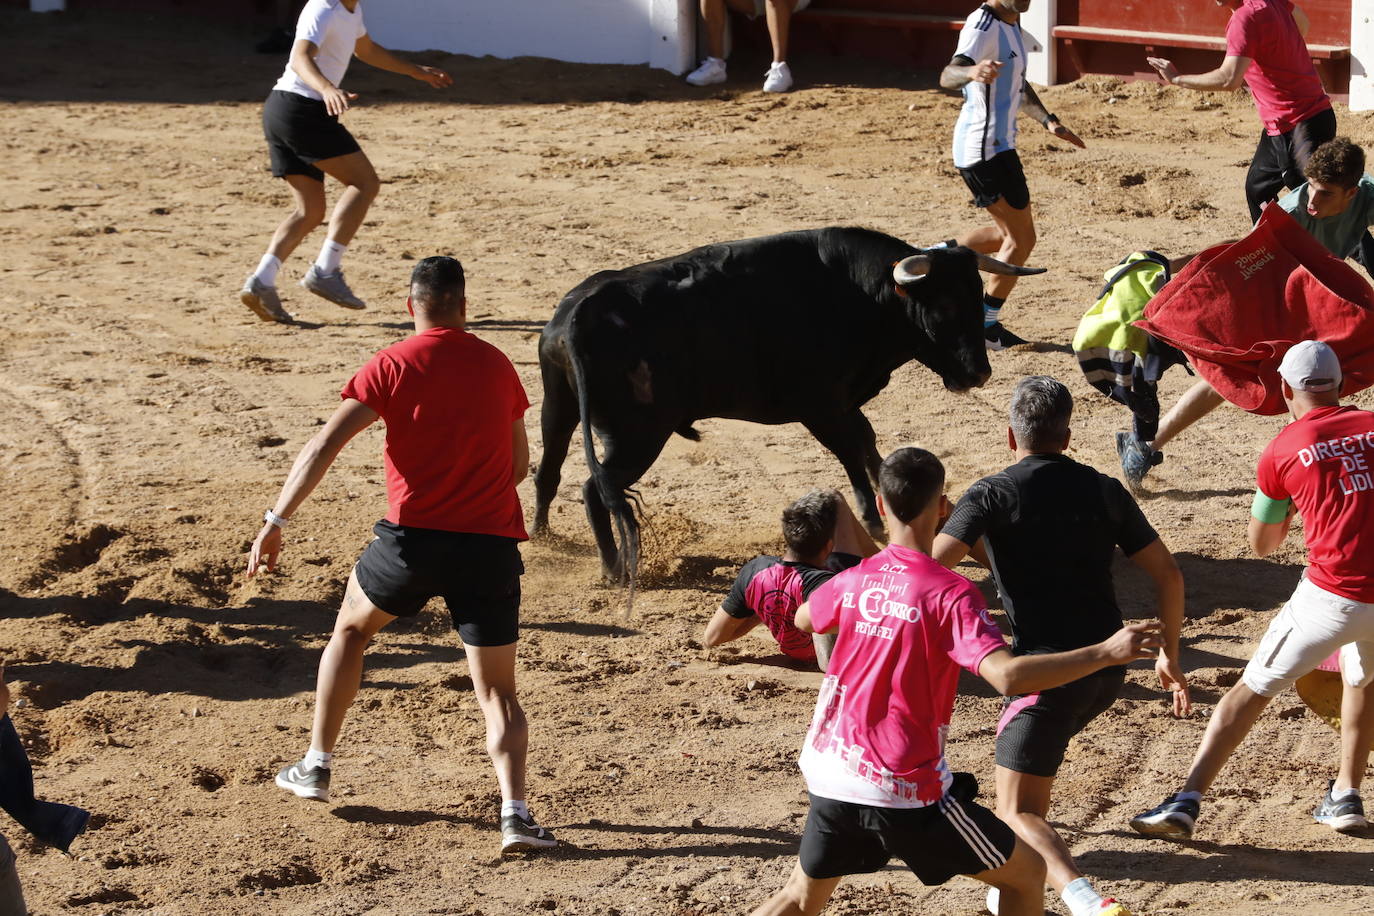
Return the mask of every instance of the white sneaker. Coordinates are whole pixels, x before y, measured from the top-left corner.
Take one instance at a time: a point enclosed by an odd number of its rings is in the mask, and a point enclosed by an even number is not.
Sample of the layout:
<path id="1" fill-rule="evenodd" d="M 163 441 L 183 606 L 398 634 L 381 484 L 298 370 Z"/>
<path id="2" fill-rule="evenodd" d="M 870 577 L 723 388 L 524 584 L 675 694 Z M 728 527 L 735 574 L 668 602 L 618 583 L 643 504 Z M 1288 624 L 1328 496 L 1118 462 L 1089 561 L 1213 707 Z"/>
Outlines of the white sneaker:
<path id="1" fill-rule="evenodd" d="M 704 86 L 722 83 L 727 80 L 726 64 L 723 59 L 708 56 L 700 65 L 685 78 L 687 83 L 696 86 Z"/>
<path id="2" fill-rule="evenodd" d="M 997 888 L 993 887 L 988 890 L 986 897 L 985 906 L 988 912 L 993 916 L 998 916 L 1000 900 L 1000 893 Z"/>
<path id="3" fill-rule="evenodd" d="M 787 62 L 778 62 L 772 64 L 766 75 L 762 91 L 770 93 L 783 93 L 789 91 L 793 85 L 793 79 Z"/>

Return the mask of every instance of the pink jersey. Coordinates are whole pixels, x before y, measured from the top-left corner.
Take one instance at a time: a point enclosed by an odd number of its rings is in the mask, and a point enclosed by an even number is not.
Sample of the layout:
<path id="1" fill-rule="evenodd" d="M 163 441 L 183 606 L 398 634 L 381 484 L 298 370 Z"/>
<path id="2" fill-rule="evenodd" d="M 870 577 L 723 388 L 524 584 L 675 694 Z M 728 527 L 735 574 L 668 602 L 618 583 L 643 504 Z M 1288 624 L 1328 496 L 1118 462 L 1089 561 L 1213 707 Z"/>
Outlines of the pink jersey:
<path id="1" fill-rule="evenodd" d="M 1291 131 L 1297 124 L 1331 108 L 1331 103 L 1312 62 L 1310 54 L 1294 19 L 1291 0 L 1246 0 L 1230 17 L 1226 37 L 1226 56 L 1250 58 L 1252 63 L 1243 77 L 1254 99 L 1262 122 L 1268 135 L 1279 135 Z"/>
<path id="2" fill-rule="evenodd" d="M 799 762 L 811 793 L 824 798 L 886 808 L 918 808 L 937 802 L 946 792 L 952 778 L 944 758 L 944 738 L 952 713 L 960 666 L 975 674 L 986 655 L 1006 646 L 1002 635 L 989 616 L 981 594 L 973 584 L 917 550 L 892 545 L 818 588 L 809 599 L 812 623 L 817 632 L 835 630 L 837 638 Z"/>

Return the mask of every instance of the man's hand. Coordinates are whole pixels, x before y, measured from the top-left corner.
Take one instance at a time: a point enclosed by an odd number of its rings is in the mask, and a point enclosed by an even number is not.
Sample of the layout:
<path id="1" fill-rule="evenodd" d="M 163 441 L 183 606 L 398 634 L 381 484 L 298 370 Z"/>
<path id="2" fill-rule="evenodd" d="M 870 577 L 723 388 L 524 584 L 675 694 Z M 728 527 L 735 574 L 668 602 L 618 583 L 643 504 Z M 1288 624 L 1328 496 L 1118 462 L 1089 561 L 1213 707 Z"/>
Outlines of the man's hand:
<path id="1" fill-rule="evenodd" d="M 1056 120 L 1051 120 L 1046 128 L 1056 137 L 1072 144 L 1080 148 L 1086 148 L 1084 141 L 1075 133 Z"/>
<path id="2" fill-rule="evenodd" d="M 332 116 L 339 116 L 350 107 L 350 102 L 359 98 L 356 93 L 347 92 L 335 87 L 330 87 L 330 89 L 322 93 L 327 112 Z"/>
<path id="3" fill-rule="evenodd" d="M 1154 68 L 1167 83 L 1172 84 L 1179 74 L 1172 61 L 1163 58 L 1151 57 L 1146 57 L 1147 63 Z"/>
<path id="4" fill-rule="evenodd" d="M 434 89 L 445 88 L 454 84 L 451 76 L 441 69 L 423 65 L 416 65 L 416 72 L 412 74 L 413 78 L 426 83 Z"/>
<path id="5" fill-rule="evenodd" d="M 269 572 L 275 569 L 278 556 L 282 548 L 282 530 L 272 523 L 265 523 L 250 549 L 247 566 L 247 576 L 252 577 L 264 564 Z"/>
<path id="6" fill-rule="evenodd" d="M 1163 645 L 1162 629 L 1163 625 L 1158 621 L 1125 625 L 1111 637 L 1100 644 L 1110 664 L 1124 664 L 1137 660 L 1152 658 Z"/>
<path id="7" fill-rule="evenodd" d="M 1155 669 L 1163 689 L 1172 691 L 1172 712 L 1177 717 L 1188 717 L 1191 713 L 1191 700 L 1187 679 L 1176 661 L 1160 654 L 1156 661 Z"/>
<path id="8" fill-rule="evenodd" d="M 987 60 L 979 62 L 971 67 L 968 72 L 971 81 L 987 84 L 994 83 L 1003 65 L 1002 61 Z"/>

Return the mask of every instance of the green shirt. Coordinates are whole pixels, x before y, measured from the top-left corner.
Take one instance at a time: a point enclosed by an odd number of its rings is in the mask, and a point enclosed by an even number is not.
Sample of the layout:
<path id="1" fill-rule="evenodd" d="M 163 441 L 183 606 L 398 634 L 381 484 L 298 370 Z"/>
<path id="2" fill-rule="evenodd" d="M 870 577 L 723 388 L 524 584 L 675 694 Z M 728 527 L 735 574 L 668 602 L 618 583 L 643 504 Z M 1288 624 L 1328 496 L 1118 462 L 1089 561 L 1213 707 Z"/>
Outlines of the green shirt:
<path id="1" fill-rule="evenodd" d="M 1309 186 L 1305 183 L 1278 200 L 1278 204 L 1325 247 L 1337 257 L 1348 258 L 1359 250 L 1361 239 L 1369 226 L 1374 224 L 1374 179 L 1367 174 L 1361 177 L 1354 197 L 1342 213 L 1324 218 L 1313 218 L 1307 211 Z"/>

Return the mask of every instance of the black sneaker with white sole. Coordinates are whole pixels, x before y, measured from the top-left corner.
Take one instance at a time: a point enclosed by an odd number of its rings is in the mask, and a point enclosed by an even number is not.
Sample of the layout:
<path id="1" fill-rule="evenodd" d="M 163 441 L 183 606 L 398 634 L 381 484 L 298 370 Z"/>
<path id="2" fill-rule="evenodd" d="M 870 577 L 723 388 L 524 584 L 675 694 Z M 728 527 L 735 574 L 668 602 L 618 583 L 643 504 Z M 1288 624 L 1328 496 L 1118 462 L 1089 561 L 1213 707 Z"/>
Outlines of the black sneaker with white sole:
<path id="1" fill-rule="evenodd" d="M 319 767 L 307 769 L 302 761 L 283 768 L 277 775 L 275 781 L 277 786 L 292 792 L 299 797 L 323 801 L 328 801 L 331 770 L 327 768 Z"/>
<path id="2" fill-rule="evenodd" d="M 1358 794 L 1337 801 L 1332 798 L 1334 780 L 1328 783 L 1328 788 L 1322 800 L 1313 812 L 1313 817 L 1317 822 L 1330 827 L 1338 832 L 1362 832 L 1368 828 L 1368 824 L 1361 799 Z"/>
<path id="3" fill-rule="evenodd" d="M 1000 351 L 1015 346 L 1023 345 L 1029 342 L 1004 327 L 999 321 L 993 324 L 985 326 L 985 343 L 988 351 Z"/>
<path id="4" fill-rule="evenodd" d="M 515 813 L 501 817 L 502 845 L 502 854 L 513 853 L 553 847 L 557 845 L 557 841 L 551 832 L 539 826 L 531 816 L 525 819 Z"/>
<path id="5" fill-rule="evenodd" d="M 1180 799 L 1177 794 L 1169 796 L 1159 805 L 1132 818 L 1130 826 L 1143 835 L 1167 839 L 1180 840 L 1190 839 L 1200 811 L 1200 802 L 1190 799 Z"/>

